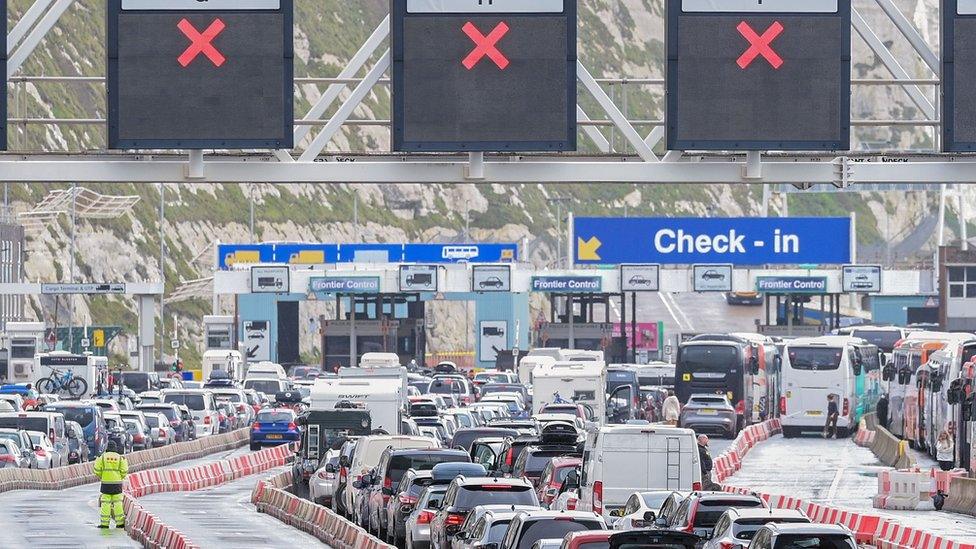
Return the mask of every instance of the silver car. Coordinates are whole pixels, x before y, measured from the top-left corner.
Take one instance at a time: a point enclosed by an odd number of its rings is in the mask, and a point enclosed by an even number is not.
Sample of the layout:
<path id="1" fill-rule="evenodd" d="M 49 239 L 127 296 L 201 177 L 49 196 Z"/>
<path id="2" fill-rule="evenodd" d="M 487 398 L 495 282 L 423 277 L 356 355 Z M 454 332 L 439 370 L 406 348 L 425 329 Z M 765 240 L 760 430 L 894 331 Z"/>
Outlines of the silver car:
<path id="1" fill-rule="evenodd" d="M 165 415 L 146 411 L 145 416 L 146 423 L 149 428 L 154 447 L 166 446 L 176 441 L 176 432 Z"/>
<path id="2" fill-rule="evenodd" d="M 738 435 L 738 420 L 736 411 L 725 395 L 711 394 L 695 394 L 690 396 L 687 404 L 682 408 L 679 423 L 680 427 L 693 429 L 700 434 L 705 433 L 723 435 L 732 440 Z"/>
<path id="3" fill-rule="evenodd" d="M 524 505 L 483 505 L 474 507 L 468 514 L 453 542 L 453 549 L 471 549 L 483 547 L 489 544 L 500 544 L 510 522 L 519 512 L 537 510 L 542 508 Z"/>
<path id="4" fill-rule="evenodd" d="M 309 498 L 319 505 L 327 506 L 331 506 L 333 494 L 336 478 L 339 473 L 339 450 L 330 450 L 323 457 L 316 472 L 309 478 Z"/>
<path id="5" fill-rule="evenodd" d="M 418 498 L 418 503 L 406 522 L 406 549 L 430 549 L 430 525 L 437 510 L 440 506 L 449 485 L 432 485 L 423 490 Z"/>
<path id="6" fill-rule="evenodd" d="M 30 468 L 31 462 L 27 456 L 14 441 L 7 439 L 0 439 L 0 469 L 5 468 Z"/>
<path id="7" fill-rule="evenodd" d="M 726 549 L 730 548 L 741 549 L 747 547 L 758 531 L 765 525 L 769 523 L 790 523 L 811 524 L 810 520 L 802 511 L 787 509 L 747 509 L 733 508 L 726 511 L 719 519 L 710 537 L 701 549 Z"/>
<path id="8" fill-rule="evenodd" d="M 46 434 L 34 431 L 26 431 L 34 445 L 34 451 L 37 458 L 37 465 L 38 469 L 50 469 L 68 464 L 68 460 L 66 455 L 62 456 L 55 448 Z"/>
<path id="9" fill-rule="evenodd" d="M 23 468 L 38 468 L 36 456 L 33 447 L 34 446 L 27 432 L 23 430 L 8 428 L 0 428 L 0 440 L 10 440 L 17 446 L 18 452 L 26 462 Z"/>

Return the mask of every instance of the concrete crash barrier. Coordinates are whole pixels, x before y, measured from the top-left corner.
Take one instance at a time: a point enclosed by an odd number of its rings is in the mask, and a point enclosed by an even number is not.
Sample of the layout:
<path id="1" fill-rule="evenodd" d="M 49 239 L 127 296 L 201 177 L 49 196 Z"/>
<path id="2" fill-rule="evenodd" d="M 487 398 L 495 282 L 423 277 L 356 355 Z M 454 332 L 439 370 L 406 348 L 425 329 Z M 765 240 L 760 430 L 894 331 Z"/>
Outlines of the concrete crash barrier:
<path id="1" fill-rule="evenodd" d="M 948 496 L 945 503 L 944 510 L 950 511 L 967 515 L 976 516 L 976 479 L 966 478 L 962 476 L 957 476 L 952 478 L 949 485 Z"/>
<path id="2" fill-rule="evenodd" d="M 880 461 L 886 465 L 900 469 L 909 469 L 916 466 L 915 460 L 908 451 L 908 443 L 899 439 L 893 435 L 885 428 L 878 426 L 875 432 L 874 439 L 870 447 L 871 451 L 877 456 Z"/>
<path id="3" fill-rule="evenodd" d="M 395 549 L 395 547 L 385 543 L 343 517 L 335 513 L 331 509 L 300 498 L 286 491 L 291 482 L 291 474 L 287 471 L 259 481 L 252 491 L 251 500 L 258 510 L 308 534 L 337 549 Z"/>
<path id="4" fill-rule="evenodd" d="M 191 459 L 195 459 L 218 452 L 237 448 L 248 442 L 249 429 L 241 429 L 233 432 L 190 441 L 172 444 L 164 447 L 130 453 L 126 455 L 131 473 L 156 468 Z M 0 468 L 0 492 L 23 489 L 42 490 L 60 490 L 97 482 L 97 478 L 92 474 L 92 463 L 81 463 L 47 470 Z"/>
<path id="5" fill-rule="evenodd" d="M 772 436 L 782 432 L 780 419 L 773 419 L 749 426 L 742 430 L 730 446 L 721 454 L 713 459 L 713 469 L 712 474 L 714 482 L 720 483 L 738 471 L 741 467 L 741 461 L 758 443 L 766 440 Z"/>

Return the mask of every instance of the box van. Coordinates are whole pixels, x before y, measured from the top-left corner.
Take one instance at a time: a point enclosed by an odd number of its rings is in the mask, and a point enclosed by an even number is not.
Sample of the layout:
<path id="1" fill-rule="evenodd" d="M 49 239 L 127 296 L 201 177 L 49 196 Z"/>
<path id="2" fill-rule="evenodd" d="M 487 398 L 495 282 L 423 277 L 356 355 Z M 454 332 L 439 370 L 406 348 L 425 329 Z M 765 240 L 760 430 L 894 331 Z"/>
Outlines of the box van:
<path id="1" fill-rule="evenodd" d="M 611 512 L 623 508 L 629 496 L 636 491 L 669 490 L 685 492 L 702 489 L 702 476 L 696 437 L 694 430 L 647 424 L 642 425 L 629 424 L 602 427 L 588 431 L 584 449 L 578 510 L 591 511 L 603 516 L 608 522 L 613 521 Z"/>
<path id="2" fill-rule="evenodd" d="M 371 435 L 360 439 L 357 443 L 349 466 L 348 481 L 350 485 L 354 482 L 359 480 L 377 466 L 383 453 L 387 448 L 398 449 L 420 449 L 439 448 L 440 444 L 432 438 L 428 437 L 402 436 L 396 435 Z M 343 491 L 344 505 L 355 517 L 359 510 L 359 504 L 360 490 L 347 489 Z M 340 466 L 345 466 L 341 461 Z"/>
<path id="3" fill-rule="evenodd" d="M 197 437 L 219 434 L 219 416 L 215 399 L 212 392 L 205 390 L 186 389 L 188 390 L 167 390 L 162 392 L 164 403 L 186 406 L 191 413 L 195 428 Z"/>
<path id="4" fill-rule="evenodd" d="M 0 413 L 0 428 L 11 428 L 42 433 L 50 440 L 57 454 L 53 459 L 57 460 L 52 466 L 68 465 L 69 443 L 66 431 L 64 416 L 60 413 L 50 412 L 21 412 L 17 413 Z"/>
<path id="5" fill-rule="evenodd" d="M 267 361 L 263 361 L 252 364 L 247 368 L 246 379 L 255 378 L 270 378 L 287 379 L 287 375 L 284 368 L 279 364 Z"/>
<path id="6" fill-rule="evenodd" d="M 291 382 L 285 379 L 266 377 L 259 377 L 255 378 L 249 377 L 244 381 L 243 389 L 248 390 L 252 390 L 263 393 L 273 400 L 274 395 L 280 392 L 284 392 L 290 390 L 292 386 Z"/>

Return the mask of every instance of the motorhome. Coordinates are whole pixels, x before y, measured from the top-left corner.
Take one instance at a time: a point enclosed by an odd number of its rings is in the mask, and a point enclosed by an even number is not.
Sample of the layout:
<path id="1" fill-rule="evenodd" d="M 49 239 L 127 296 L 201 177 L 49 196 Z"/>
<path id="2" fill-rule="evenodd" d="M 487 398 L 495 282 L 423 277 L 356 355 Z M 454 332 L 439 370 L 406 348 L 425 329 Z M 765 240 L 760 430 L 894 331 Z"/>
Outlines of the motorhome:
<path id="1" fill-rule="evenodd" d="M 589 415 L 601 425 L 607 421 L 608 416 L 616 416 L 619 397 L 631 389 L 627 386 L 620 386 L 609 395 L 606 393 L 607 385 L 607 371 L 606 364 L 602 362 L 574 362 L 562 361 L 549 364 L 540 364 L 532 372 L 533 384 L 533 414 L 539 413 L 546 404 L 571 403 L 579 404 L 588 409 Z M 626 406 L 627 397 L 623 396 L 625 402 L 620 406 Z"/>
<path id="2" fill-rule="evenodd" d="M 517 371 L 519 382 L 529 385 L 533 384 L 533 372 L 536 367 L 544 365 L 550 365 L 555 363 L 558 359 L 545 355 L 541 355 L 535 356 L 531 355 L 523 357 L 519 363 Z"/>
<path id="3" fill-rule="evenodd" d="M 338 375 L 340 379 L 359 379 L 376 380 L 381 379 L 398 381 L 401 386 L 401 390 L 404 397 L 408 394 L 408 373 L 406 368 L 397 366 L 399 367 L 391 367 L 369 368 L 365 367 L 347 368 L 340 368 Z"/>
<path id="4" fill-rule="evenodd" d="M 390 434 L 399 434 L 402 424 L 401 420 L 407 403 L 406 392 L 400 379 L 392 377 L 363 377 L 356 376 L 325 379 L 317 379 L 312 387 L 310 397 L 310 411 L 324 411 L 342 409 L 356 409 L 369 411 L 371 430 L 381 429 Z"/>
<path id="5" fill-rule="evenodd" d="M 9 351 L 7 371 L 5 377 L 10 383 L 20 383 L 33 382 L 47 374 L 47 370 L 43 371 L 37 368 L 35 357 L 41 351 L 46 325 L 42 322 L 7 322 L 3 342 Z"/>
<path id="6" fill-rule="evenodd" d="M 254 378 L 273 378 L 287 380 L 288 378 L 284 368 L 279 364 L 266 361 L 262 361 L 250 365 L 246 371 L 245 379 Z"/>
<path id="7" fill-rule="evenodd" d="M 247 375 L 248 372 L 241 353 L 235 350 L 209 350 L 204 352 L 202 360 L 201 373 L 202 379 L 205 381 L 211 379 L 213 371 L 222 371 L 227 373 L 232 380 L 243 381 Z"/>
<path id="8" fill-rule="evenodd" d="M 35 364 L 33 368 L 35 375 L 31 382 L 40 388 L 38 382 L 44 378 L 62 380 L 69 370 L 72 376 L 84 380 L 86 388 L 85 394 L 76 396 L 83 398 L 93 394 L 97 389 L 96 383 L 98 379 L 97 357 L 90 355 L 77 355 L 64 351 L 54 351 L 47 353 L 37 354 L 34 358 Z"/>
<path id="9" fill-rule="evenodd" d="M 359 366 L 361 368 L 397 368 L 401 367 L 399 356 L 395 353 L 373 352 L 368 352 L 361 355 Z"/>

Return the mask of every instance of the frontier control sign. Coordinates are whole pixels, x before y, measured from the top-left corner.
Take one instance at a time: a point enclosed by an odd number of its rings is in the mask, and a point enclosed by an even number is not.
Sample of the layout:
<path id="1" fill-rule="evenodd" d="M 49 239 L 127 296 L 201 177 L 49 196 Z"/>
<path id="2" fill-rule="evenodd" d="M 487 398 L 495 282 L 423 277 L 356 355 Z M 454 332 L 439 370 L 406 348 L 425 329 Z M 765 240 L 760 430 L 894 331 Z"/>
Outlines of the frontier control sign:
<path id="1" fill-rule="evenodd" d="M 756 289 L 758 292 L 771 294 L 823 294 L 827 293 L 827 277 L 789 277 L 763 276 L 756 279 Z"/>
<path id="2" fill-rule="evenodd" d="M 293 0 L 211 0 L 192 2 L 188 0 L 108 0 L 108 146 L 115 149 L 291 148 L 293 143 Z"/>
<path id="3" fill-rule="evenodd" d="M 577 264 L 624 264 L 628 263 L 685 264 L 709 263 L 742 265 L 781 264 L 849 264 L 850 252 L 850 218 L 598 218 L 580 217 L 574 221 Z"/>
<path id="4" fill-rule="evenodd" d="M 602 291 L 602 278 L 598 276 L 536 276 L 531 278 L 531 291 L 537 292 L 556 293 L 597 293 Z"/>
<path id="5" fill-rule="evenodd" d="M 576 150 L 576 0 L 391 0 L 391 37 L 393 116 L 393 151 L 537 151 Z"/>
<path id="6" fill-rule="evenodd" d="M 667 132 L 668 150 L 847 150 L 850 144 L 850 0 L 667 0 Z"/>

